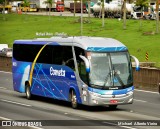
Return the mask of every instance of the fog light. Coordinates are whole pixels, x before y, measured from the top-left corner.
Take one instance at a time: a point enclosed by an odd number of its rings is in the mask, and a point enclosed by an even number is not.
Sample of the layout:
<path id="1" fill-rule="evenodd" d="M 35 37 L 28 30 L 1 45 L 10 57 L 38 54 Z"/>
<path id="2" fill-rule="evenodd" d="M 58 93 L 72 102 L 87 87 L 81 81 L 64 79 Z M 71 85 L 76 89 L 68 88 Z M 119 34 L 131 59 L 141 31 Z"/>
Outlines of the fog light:
<path id="1" fill-rule="evenodd" d="M 132 98 L 128 100 L 128 104 L 129 103 L 133 101 L 133 98 Z"/>
<path id="2" fill-rule="evenodd" d="M 94 99 L 93 98 L 93 103 L 98 104 L 98 101 Z"/>

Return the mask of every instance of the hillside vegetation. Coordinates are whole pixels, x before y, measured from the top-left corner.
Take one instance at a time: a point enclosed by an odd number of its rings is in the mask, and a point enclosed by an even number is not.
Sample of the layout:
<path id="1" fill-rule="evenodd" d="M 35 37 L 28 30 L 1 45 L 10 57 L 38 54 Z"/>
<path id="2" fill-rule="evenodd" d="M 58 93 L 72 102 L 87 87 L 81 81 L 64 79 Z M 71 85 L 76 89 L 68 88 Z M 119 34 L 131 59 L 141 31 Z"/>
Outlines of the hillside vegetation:
<path id="1" fill-rule="evenodd" d="M 85 23 L 83 25 L 83 35 L 86 36 L 93 36 L 108 37 L 116 39 L 120 41 L 125 44 L 128 48 L 130 52 L 130 54 L 135 55 L 141 62 L 145 61 L 145 55 L 147 51 L 149 55 L 149 59 L 148 62 L 156 62 L 156 66 L 160 66 L 160 53 L 159 55 L 160 49 L 160 34 L 155 34 L 156 25 L 156 21 L 152 20 L 143 20 L 142 23 L 142 27 L 143 28 L 139 29 L 139 20 L 127 20 L 127 29 L 123 31 L 123 24 L 122 20 L 114 19 L 105 19 L 105 26 L 106 27 L 102 28 L 102 20 L 98 18 L 91 18 L 91 20 L 88 24 L 88 19 L 84 18 Z M 5 43 L 9 44 L 10 47 L 12 47 L 14 40 L 21 39 L 28 39 L 49 37 L 54 36 L 55 32 L 61 33 L 65 33 L 69 35 L 70 36 L 78 36 L 81 34 L 80 29 L 80 25 L 79 21 L 80 21 L 78 17 L 73 17 L 51 16 L 51 17 L 50 21 L 48 16 L 39 16 L 27 15 L 9 14 L 5 15 L 6 19 L 4 22 L 3 17 L 3 16 L 4 15 L 0 14 L 0 43 Z"/>

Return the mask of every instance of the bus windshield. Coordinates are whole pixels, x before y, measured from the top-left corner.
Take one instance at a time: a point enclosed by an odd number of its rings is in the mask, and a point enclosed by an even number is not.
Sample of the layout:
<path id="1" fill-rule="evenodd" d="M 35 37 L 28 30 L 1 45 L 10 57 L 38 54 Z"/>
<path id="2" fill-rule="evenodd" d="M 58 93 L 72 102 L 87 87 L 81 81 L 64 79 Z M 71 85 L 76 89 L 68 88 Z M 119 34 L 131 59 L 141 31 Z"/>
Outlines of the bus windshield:
<path id="1" fill-rule="evenodd" d="M 108 89 L 116 89 L 123 88 L 129 86 L 133 83 L 132 70 L 130 62 L 130 58 L 128 52 L 124 52 L 108 53 L 101 53 L 91 52 L 91 57 L 90 61 L 91 65 L 91 70 L 89 75 L 90 81 L 90 85 L 94 87 L 94 86 L 99 88 Z"/>

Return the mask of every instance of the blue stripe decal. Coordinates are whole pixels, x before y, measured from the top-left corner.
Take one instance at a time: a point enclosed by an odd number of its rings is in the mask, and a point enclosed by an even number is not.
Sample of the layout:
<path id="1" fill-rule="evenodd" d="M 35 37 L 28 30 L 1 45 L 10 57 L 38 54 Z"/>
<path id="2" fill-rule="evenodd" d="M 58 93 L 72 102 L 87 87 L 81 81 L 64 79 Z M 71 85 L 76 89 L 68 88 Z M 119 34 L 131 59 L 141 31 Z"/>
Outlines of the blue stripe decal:
<path id="1" fill-rule="evenodd" d="M 35 71 L 36 76 L 34 77 L 33 78 L 33 82 L 31 91 L 35 90 L 36 89 L 37 89 L 35 84 L 37 84 L 37 83 L 41 86 L 41 90 L 42 90 L 44 95 L 41 96 L 47 96 L 47 92 L 53 96 L 51 97 L 58 98 L 63 98 L 64 100 L 68 100 L 67 99 L 61 92 L 55 84 L 51 78 L 49 78 L 43 70 L 42 64 L 36 64 Z M 54 89 L 62 96 L 56 96 L 53 92 L 52 88 L 56 88 Z M 44 77 L 43 82 L 41 81 L 42 79 L 39 75 L 40 73 L 40 71 L 43 77 Z"/>
<path id="2" fill-rule="evenodd" d="M 89 47 L 88 46 L 87 51 L 99 51 L 99 52 L 103 51 L 107 52 L 120 51 L 124 51 L 128 49 L 124 46 L 121 47 Z"/>

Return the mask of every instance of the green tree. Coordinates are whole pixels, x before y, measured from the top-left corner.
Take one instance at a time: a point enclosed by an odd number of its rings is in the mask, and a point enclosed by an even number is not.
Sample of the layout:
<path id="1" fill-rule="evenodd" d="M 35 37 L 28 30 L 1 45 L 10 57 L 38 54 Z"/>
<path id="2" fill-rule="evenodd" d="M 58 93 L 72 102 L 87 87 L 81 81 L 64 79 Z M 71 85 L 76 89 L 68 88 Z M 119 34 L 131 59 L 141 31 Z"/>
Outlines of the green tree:
<path id="1" fill-rule="evenodd" d="M 88 0 L 87 4 L 88 2 L 88 18 L 90 22 L 90 17 L 91 11 L 90 6 L 91 8 L 91 0 Z"/>
<path id="2" fill-rule="evenodd" d="M 83 0 L 81 0 L 81 25 L 80 29 L 81 33 L 81 37 L 83 34 Z"/>
<path id="3" fill-rule="evenodd" d="M 104 17 L 105 13 L 104 4 L 104 0 L 101 0 L 102 4 L 102 27 L 104 27 L 104 21 L 105 15 Z"/>
<path id="4" fill-rule="evenodd" d="M 149 0 L 136 0 L 135 5 L 136 3 L 136 5 L 141 7 L 141 13 L 140 24 L 139 28 L 141 31 L 142 27 L 142 23 L 143 15 L 143 10 L 144 8 L 149 6 Z"/>
<path id="5" fill-rule="evenodd" d="M 102 9 L 100 13 L 101 13 L 102 13 L 102 27 L 106 26 L 105 25 L 104 19 L 105 17 L 105 0 L 101 0 L 101 3 Z M 109 2 L 113 0 L 111 0 L 106 1 Z M 101 14 L 100 14 L 100 15 L 101 15 Z"/>
<path id="6" fill-rule="evenodd" d="M 6 20 L 5 13 L 6 0 L 0 0 L 0 4 L 4 5 L 3 6 L 3 20 L 5 21 Z"/>
<path id="7" fill-rule="evenodd" d="M 47 0 L 43 2 L 46 4 L 48 4 L 49 8 L 49 21 L 50 19 L 50 14 L 53 1 L 51 0 Z"/>
<path id="8" fill-rule="evenodd" d="M 91 4 L 93 7 L 93 2 L 90 1 L 92 0 L 84 0 L 86 4 L 87 7 L 88 5 L 88 19 L 90 23 L 90 21 L 91 9 Z"/>
<path id="9" fill-rule="evenodd" d="M 2 3 L 6 0 L 0 0 L 0 4 L 4 4 Z"/>
<path id="10" fill-rule="evenodd" d="M 123 28 L 125 31 L 126 27 L 126 11 L 127 13 L 126 5 L 127 1 L 129 3 L 131 3 L 135 0 L 124 0 L 122 5 L 123 19 Z"/>
<path id="11" fill-rule="evenodd" d="M 156 32 L 158 35 L 159 31 L 159 3 L 160 5 L 159 0 L 156 0 Z"/>
<path id="12" fill-rule="evenodd" d="M 128 0 L 124 0 L 123 3 L 122 7 L 123 9 L 122 8 L 123 12 L 123 29 L 126 29 L 126 1 Z"/>
<path id="13" fill-rule="evenodd" d="M 73 13 L 75 18 L 75 12 L 76 14 L 75 10 L 76 12 L 76 6 L 77 0 L 74 0 L 74 12 Z"/>
<path id="14" fill-rule="evenodd" d="M 29 7 L 29 1 L 25 0 L 23 2 L 23 7 Z M 26 8 L 25 11 L 25 15 L 27 11 L 27 10 Z"/>
<path id="15" fill-rule="evenodd" d="M 25 0 L 23 0 L 23 7 L 29 7 L 29 1 Z M 24 20 L 27 21 L 27 9 L 25 9 L 25 13 L 26 15 Z"/>

